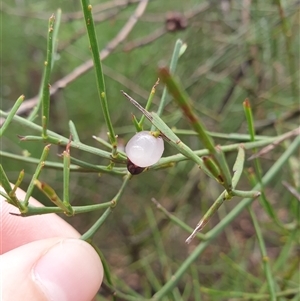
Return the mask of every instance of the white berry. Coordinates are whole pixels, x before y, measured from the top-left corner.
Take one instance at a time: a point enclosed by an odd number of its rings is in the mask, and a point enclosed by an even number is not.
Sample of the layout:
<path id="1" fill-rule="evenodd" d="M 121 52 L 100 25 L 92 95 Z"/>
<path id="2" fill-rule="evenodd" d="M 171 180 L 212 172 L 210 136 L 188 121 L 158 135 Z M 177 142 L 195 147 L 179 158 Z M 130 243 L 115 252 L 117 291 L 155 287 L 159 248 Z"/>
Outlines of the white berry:
<path id="1" fill-rule="evenodd" d="M 164 150 L 164 143 L 162 137 L 155 137 L 148 131 L 140 131 L 130 139 L 125 148 L 125 151 L 129 160 L 137 166 L 142 167 L 147 167 L 152 165 L 158 162 L 162 155 Z"/>

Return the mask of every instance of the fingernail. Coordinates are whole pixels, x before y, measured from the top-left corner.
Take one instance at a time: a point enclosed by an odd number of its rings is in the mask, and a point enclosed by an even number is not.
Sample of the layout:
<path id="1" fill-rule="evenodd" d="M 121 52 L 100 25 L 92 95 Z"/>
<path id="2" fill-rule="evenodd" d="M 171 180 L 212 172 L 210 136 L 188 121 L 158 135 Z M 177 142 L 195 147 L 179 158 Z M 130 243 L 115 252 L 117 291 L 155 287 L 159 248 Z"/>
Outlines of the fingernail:
<path id="1" fill-rule="evenodd" d="M 101 284 L 103 276 L 103 270 L 102 265 L 98 256 L 94 249 L 87 243 L 78 239 L 61 239 L 58 243 L 52 246 L 37 262 L 33 269 L 33 279 L 45 295 L 48 301 L 74 301 L 91 300 L 96 294 Z"/>

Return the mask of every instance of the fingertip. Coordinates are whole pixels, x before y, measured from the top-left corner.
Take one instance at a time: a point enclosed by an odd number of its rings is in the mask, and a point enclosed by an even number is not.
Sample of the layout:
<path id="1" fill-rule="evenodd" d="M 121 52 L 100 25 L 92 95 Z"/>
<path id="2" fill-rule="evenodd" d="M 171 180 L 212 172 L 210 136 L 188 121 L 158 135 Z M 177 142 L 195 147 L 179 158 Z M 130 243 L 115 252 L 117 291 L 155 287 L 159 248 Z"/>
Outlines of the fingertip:
<path id="1" fill-rule="evenodd" d="M 3 255 L 3 267 L 2 271 L 3 275 L 4 300 L 24 300 L 39 301 L 43 300 L 76 301 L 91 301 L 99 289 L 102 282 L 103 274 L 103 268 L 99 257 L 95 250 L 87 243 L 78 239 L 52 238 L 50 239 L 36 241 L 20 247 Z M 18 289 L 14 289 L 17 285 Z"/>
<path id="2" fill-rule="evenodd" d="M 24 217 L 12 215 L 9 213 L 20 213 L 18 209 L 5 201 L 4 197 L 0 194 L 0 211 L 1 229 L 0 252 L 2 254 L 26 244 L 27 244 L 33 241 L 55 237 L 72 237 L 77 238 L 81 236 L 74 228 L 56 214 L 37 215 L 28 217 Z M 31 197 L 30 196 L 29 203 L 35 207 L 43 207 L 38 201 Z M 25 196 L 25 192 L 18 188 L 16 192 L 18 198 L 22 200 Z M 4 190 L 0 185 L 0 191 Z"/>
<path id="3" fill-rule="evenodd" d="M 93 248 L 87 243 L 78 239 L 67 239 L 61 241 L 50 249 L 39 259 L 33 269 L 33 279 L 41 289 L 46 296 L 48 300 L 60 300 L 65 301 L 70 300 L 74 301 L 91 300 L 95 296 L 101 285 L 103 277 L 103 269 L 99 257 Z"/>

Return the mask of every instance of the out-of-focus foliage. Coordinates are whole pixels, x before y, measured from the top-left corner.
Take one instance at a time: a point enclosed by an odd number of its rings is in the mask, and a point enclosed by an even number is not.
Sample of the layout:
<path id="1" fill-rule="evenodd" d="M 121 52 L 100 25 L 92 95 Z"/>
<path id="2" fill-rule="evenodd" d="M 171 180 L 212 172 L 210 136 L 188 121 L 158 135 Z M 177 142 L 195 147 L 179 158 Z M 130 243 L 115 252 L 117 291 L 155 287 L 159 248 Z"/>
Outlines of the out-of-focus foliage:
<path id="1" fill-rule="evenodd" d="M 151 0 L 143 15 L 128 36 L 103 62 L 109 106 L 112 119 L 120 144 L 124 144 L 135 132 L 131 119 L 131 112 L 140 117 L 139 112 L 121 95 L 120 90 L 125 90 L 144 106 L 157 76 L 157 68 L 160 63 L 169 63 L 175 42 L 179 38 L 187 44 L 187 49 L 179 61 L 176 75 L 194 101 L 194 107 L 211 131 L 226 133 L 246 133 L 247 129 L 242 104 L 247 96 L 252 104 L 257 133 L 261 135 L 277 135 L 295 128 L 299 121 L 299 1 L 282 1 L 283 16 L 278 1 L 239 1 L 235 0 L 209 1 L 165 1 Z M 167 221 L 153 206 L 150 199 L 154 197 L 178 217 L 193 227 L 222 190 L 205 176 L 190 162 L 183 161 L 174 168 L 144 173 L 131 181 L 120 203 L 96 236 L 96 241 L 116 276 L 115 282 L 123 289 L 128 286 L 146 296 L 151 296 L 178 268 L 196 245 L 197 241 L 188 246 L 184 242 L 187 234 Z M 46 51 L 47 19 L 59 8 L 63 9 L 59 35 L 58 52 L 51 78 L 53 84 L 91 58 L 85 27 L 82 17 L 80 1 L 6 1 L 2 3 L 1 56 L 1 109 L 8 110 L 22 93 L 29 99 L 38 94 Z M 230 300 L 206 288 L 223 291 L 258 292 L 265 281 L 255 237 L 255 231 L 246 210 L 212 243 L 179 283 L 178 291 L 184 300 Z M 52 96 L 50 129 L 69 137 L 68 120 L 74 120 L 82 142 L 97 146 L 91 135 L 100 135 L 106 139 L 106 130 L 98 98 L 94 73 L 92 69 Z M 120 187 L 121 179 L 110 175 L 82 174 L 72 173 L 71 178 L 71 199 L 73 206 L 110 201 Z M 298 185 L 297 170 L 299 162 L 292 163 L 265 189 L 266 197 L 284 223 L 292 222 L 300 206 L 282 184 L 282 180 Z M 119 32 L 136 8 L 138 1 L 115 1 L 111 7 L 95 14 L 95 20 L 106 20 L 96 23 L 99 48 L 103 49 Z M 270 260 L 276 262 L 291 235 L 277 227 L 257 203 L 252 206 L 260 221 Z M 36 143 L 20 143 L 16 135 L 27 135 L 26 129 L 12 126 L 1 142 L 1 149 L 19 155 L 26 149 L 33 157 L 39 157 L 43 146 Z M 282 290 L 295 287 L 299 273 L 294 273 L 284 282 L 284 275 L 300 261 L 291 245 L 285 268 L 274 273 Z M 169 126 L 181 129 L 191 129 L 174 103 L 170 102 L 166 107 L 162 117 Z M 1 162 L 13 181 L 21 169 L 25 169 L 24 189 L 35 167 L 8 159 Z M 77 216 L 67 220 L 82 233 L 91 226 L 100 213 L 96 212 Z M 61 194 L 63 173 L 46 169 L 41 175 Z M 264 174 L 289 144 L 286 143 L 266 155 L 261 161 Z M 211 228 L 236 205 L 234 200 L 221 208 L 207 228 Z M 181 136 L 182 140 L 195 150 L 202 147 L 195 136 Z M 166 30 L 167 18 L 175 18 L 180 29 L 173 32 Z M 156 110 L 163 88 L 161 84 L 157 89 L 152 110 Z M 109 164 L 86 153 L 84 159 L 97 164 Z M 202 299 L 193 290 L 193 280 L 200 283 Z M 50 158 L 55 158 L 63 150 L 53 145 Z M 112 3 L 94 1 L 93 8 Z M 250 183 L 245 176 L 242 185 L 249 189 Z M 215 139 L 220 145 L 233 142 Z M 165 300 L 178 300 L 175 293 Z M 166 146 L 166 155 L 175 151 Z M 231 165 L 234 157 L 228 154 L 227 158 Z M 41 195 L 36 194 L 37 199 L 47 202 Z M 253 167 L 253 162 L 246 162 L 246 167 Z"/>

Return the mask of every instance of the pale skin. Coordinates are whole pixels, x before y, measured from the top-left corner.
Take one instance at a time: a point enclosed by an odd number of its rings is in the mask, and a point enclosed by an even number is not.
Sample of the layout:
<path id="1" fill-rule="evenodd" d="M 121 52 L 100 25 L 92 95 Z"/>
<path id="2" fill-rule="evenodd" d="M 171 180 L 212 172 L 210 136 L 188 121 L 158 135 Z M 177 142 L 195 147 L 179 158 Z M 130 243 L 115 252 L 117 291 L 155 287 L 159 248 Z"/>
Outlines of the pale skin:
<path id="1" fill-rule="evenodd" d="M 16 300 L 29 301 L 91 301 L 99 290 L 103 277 L 103 269 L 99 257 L 93 248 L 87 243 L 79 239 L 80 235 L 75 229 L 58 216 L 54 214 L 40 215 L 28 217 L 12 216 L 9 212 L 18 213 L 17 209 L 6 202 L 0 194 L 0 278 L 1 300 L 6 301 Z M 26 194 L 18 188 L 17 197 L 22 200 Z M 31 198 L 29 202 L 33 205 L 42 206 L 37 200 Z"/>

